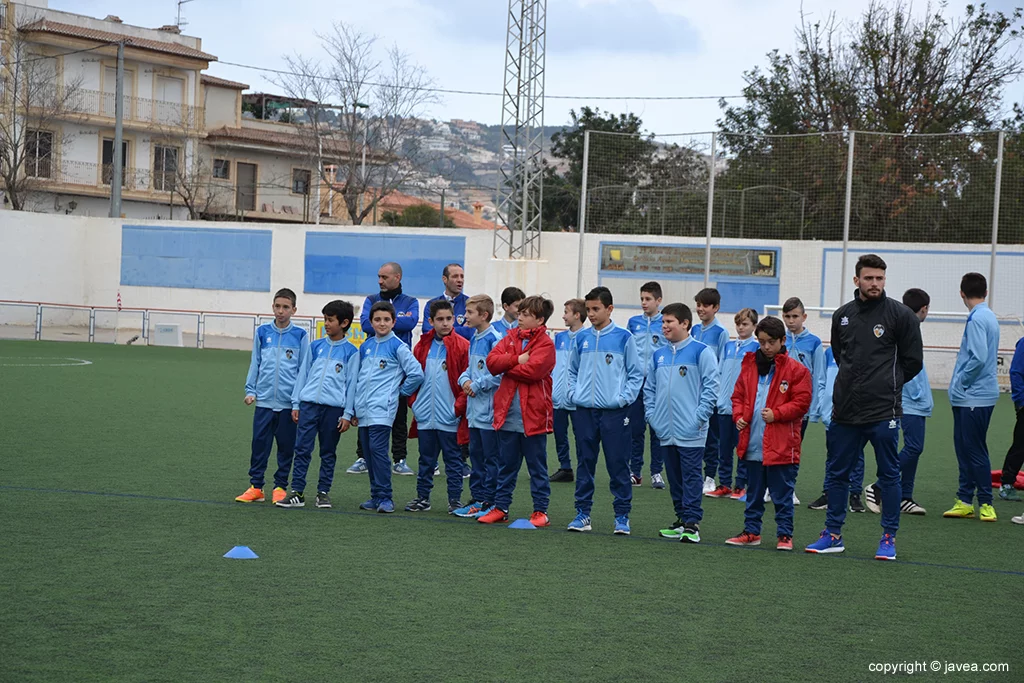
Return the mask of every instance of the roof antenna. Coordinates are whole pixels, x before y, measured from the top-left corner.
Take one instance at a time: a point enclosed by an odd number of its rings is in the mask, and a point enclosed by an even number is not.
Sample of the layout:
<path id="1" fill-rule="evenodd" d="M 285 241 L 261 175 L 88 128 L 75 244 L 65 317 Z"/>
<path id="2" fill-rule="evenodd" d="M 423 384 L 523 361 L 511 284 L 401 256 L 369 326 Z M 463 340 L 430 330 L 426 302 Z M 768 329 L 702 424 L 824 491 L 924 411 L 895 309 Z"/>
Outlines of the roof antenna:
<path id="1" fill-rule="evenodd" d="M 184 19 L 182 15 L 182 6 L 189 3 L 195 0 L 177 0 L 177 15 L 175 24 L 180 30 L 189 23 Z"/>

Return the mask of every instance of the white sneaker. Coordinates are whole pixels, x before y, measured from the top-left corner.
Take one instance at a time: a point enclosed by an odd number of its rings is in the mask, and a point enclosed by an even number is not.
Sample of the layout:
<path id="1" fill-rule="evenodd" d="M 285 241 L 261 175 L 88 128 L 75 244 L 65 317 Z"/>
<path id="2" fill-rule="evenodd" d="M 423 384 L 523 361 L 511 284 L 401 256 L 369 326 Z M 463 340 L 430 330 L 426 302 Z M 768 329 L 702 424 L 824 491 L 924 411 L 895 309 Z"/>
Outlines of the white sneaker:
<path id="1" fill-rule="evenodd" d="M 714 491 L 716 487 L 714 479 L 710 477 L 706 477 L 704 481 L 703 490 L 703 494 L 710 493 Z"/>
<path id="2" fill-rule="evenodd" d="M 1021 515 L 1012 517 L 1011 520 L 1014 523 L 1020 525 L 1024 525 L 1024 514 Z"/>
<path id="3" fill-rule="evenodd" d="M 794 491 L 793 498 L 793 502 L 794 506 L 798 506 L 801 504 L 800 501 L 795 492 Z"/>
<path id="4" fill-rule="evenodd" d="M 770 503 L 771 501 L 770 491 L 767 488 L 764 495 L 764 499 L 763 499 L 765 503 Z"/>
<path id="5" fill-rule="evenodd" d="M 651 487 L 655 489 L 664 489 L 666 485 L 662 476 L 660 473 L 651 475 Z"/>

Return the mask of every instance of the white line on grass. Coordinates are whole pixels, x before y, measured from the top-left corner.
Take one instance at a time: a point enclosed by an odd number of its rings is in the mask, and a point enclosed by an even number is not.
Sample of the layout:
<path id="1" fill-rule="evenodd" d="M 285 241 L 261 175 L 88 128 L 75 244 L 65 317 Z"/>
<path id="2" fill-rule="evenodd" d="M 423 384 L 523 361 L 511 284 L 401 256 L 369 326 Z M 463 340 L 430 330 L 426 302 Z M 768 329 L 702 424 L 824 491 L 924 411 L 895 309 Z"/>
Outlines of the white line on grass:
<path id="1" fill-rule="evenodd" d="M 67 367 L 91 365 L 92 361 L 74 358 L 27 357 L 4 357 L 0 356 L 0 367 Z M 25 362 L 23 361 L 50 361 L 48 362 Z"/>

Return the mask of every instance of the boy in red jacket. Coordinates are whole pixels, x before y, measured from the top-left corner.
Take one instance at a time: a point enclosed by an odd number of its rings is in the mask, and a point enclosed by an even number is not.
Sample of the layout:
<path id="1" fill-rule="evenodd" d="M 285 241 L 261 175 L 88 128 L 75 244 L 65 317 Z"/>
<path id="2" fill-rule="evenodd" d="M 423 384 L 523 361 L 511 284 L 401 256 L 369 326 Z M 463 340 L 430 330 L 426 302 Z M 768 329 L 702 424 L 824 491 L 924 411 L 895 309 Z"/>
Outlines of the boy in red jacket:
<path id="1" fill-rule="evenodd" d="M 545 326 L 554 309 L 552 301 L 539 296 L 532 296 L 521 300 L 518 309 L 518 327 L 509 329 L 507 335 L 492 349 L 487 358 L 487 368 L 494 375 L 502 375 L 501 383 L 494 395 L 494 428 L 498 433 L 500 461 L 497 490 L 492 510 L 477 520 L 482 523 L 489 524 L 506 521 L 517 479 L 524 457 L 530 474 L 534 511 L 529 520 L 536 528 L 550 525 L 547 513 L 550 488 L 546 457 L 546 439 L 553 425 L 552 383 L 551 374 L 555 364 L 555 348 Z"/>
<path id="2" fill-rule="evenodd" d="M 748 476 L 744 532 L 726 541 L 731 546 L 760 546 L 765 490 L 769 491 L 776 510 L 777 550 L 792 551 L 794 505 L 793 500 L 797 466 L 800 458 L 802 420 L 811 407 L 812 386 L 809 372 L 801 363 L 790 358 L 785 347 L 786 328 L 782 321 L 774 317 L 766 317 L 758 323 L 755 334 L 760 346 L 759 350 L 744 357 L 732 398 L 733 419 L 739 432 L 737 454 L 746 464 Z"/>

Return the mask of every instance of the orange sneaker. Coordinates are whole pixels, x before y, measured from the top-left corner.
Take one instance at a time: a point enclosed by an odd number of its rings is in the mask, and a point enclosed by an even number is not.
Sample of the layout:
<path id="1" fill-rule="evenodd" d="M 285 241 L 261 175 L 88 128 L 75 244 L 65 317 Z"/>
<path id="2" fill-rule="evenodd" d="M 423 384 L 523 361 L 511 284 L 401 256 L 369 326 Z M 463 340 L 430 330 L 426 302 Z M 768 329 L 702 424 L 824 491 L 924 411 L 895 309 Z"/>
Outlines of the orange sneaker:
<path id="1" fill-rule="evenodd" d="M 287 497 L 287 490 L 284 488 L 278 487 L 273 489 L 272 496 L 272 501 L 275 505 L 279 502 L 283 502 Z"/>
<path id="2" fill-rule="evenodd" d="M 761 536 L 744 531 L 744 532 L 737 536 L 729 539 L 725 541 L 726 544 L 736 546 L 758 546 L 761 542 Z"/>
<path id="3" fill-rule="evenodd" d="M 250 486 L 243 494 L 235 498 L 235 502 L 250 503 L 255 503 L 264 502 L 265 498 L 262 489 Z"/>
<path id="4" fill-rule="evenodd" d="M 793 543 L 792 536 L 783 535 L 778 536 L 776 549 L 779 551 L 793 551 Z"/>
<path id="5" fill-rule="evenodd" d="M 729 497 L 732 492 L 732 488 L 724 485 L 720 485 L 712 491 L 706 494 L 709 497 L 718 498 Z"/>
<path id="6" fill-rule="evenodd" d="M 506 522 L 508 519 L 508 513 L 494 506 L 487 514 L 477 518 L 477 521 L 484 524 L 490 524 L 502 522 Z"/>
<path id="7" fill-rule="evenodd" d="M 539 528 L 542 527 L 546 527 L 550 525 L 549 519 L 546 513 L 538 511 L 535 511 L 529 519 L 530 523 L 534 526 Z"/>

